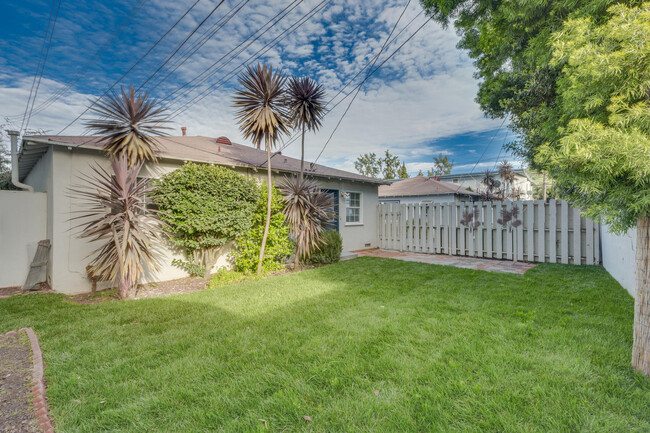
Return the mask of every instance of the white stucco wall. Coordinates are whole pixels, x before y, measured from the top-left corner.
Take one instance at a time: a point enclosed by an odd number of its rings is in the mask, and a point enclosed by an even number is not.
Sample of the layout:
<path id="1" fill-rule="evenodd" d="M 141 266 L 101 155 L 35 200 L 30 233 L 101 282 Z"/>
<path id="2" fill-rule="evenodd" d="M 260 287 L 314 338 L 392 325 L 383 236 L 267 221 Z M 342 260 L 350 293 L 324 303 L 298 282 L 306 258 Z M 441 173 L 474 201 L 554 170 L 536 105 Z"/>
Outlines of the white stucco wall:
<path id="1" fill-rule="evenodd" d="M 636 272 L 636 263 L 635 259 L 636 249 L 636 228 L 632 228 L 626 233 L 622 235 L 618 235 L 611 233 L 606 225 L 601 225 L 601 242 L 603 266 L 634 298 L 635 294 Z"/>
<path id="2" fill-rule="evenodd" d="M 48 235 L 52 243 L 50 279 L 52 287 L 58 291 L 69 294 L 80 293 L 90 291 L 91 283 L 86 274 L 86 267 L 90 260 L 89 256 L 98 246 L 77 237 L 78 230 L 74 229 L 75 223 L 70 221 L 73 211 L 80 208 L 78 202 L 69 197 L 69 187 L 79 183 L 79 176 L 83 173 L 91 173 L 91 165 L 98 163 L 106 169 L 110 168 L 109 161 L 98 152 L 81 149 L 70 149 L 63 147 L 54 147 L 39 162 L 42 166 L 27 177 L 26 182 L 36 188 L 45 188 L 49 191 L 48 200 L 50 213 Z M 340 221 L 339 229 L 343 239 L 344 252 L 377 246 L 376 221 L 377 185 L 333 179 L 317 178 L 318 182 L 325 188 L 339 190 Z M 170 264 L 174 258 L 184 259 L 183 254 L 173 250 L 168 246 L 163 246 L 159 251 L 162 267 L 156 272 L 146 276 L 145 282 L 165 281 L 188 276 L 185 272 Z M 360 224 L 350 225 L 345 223 L 345 199 L 343 194 L 347 191 L 361 192 L 363 205 L 361 215 L 362 220 Z M 179 167 L 182 163 L 174 161 L 161 161 L 156 165 L 148 165 L 143 168 L 141 176 L 158 177 Z M 261 180 L 265 179 L 265 170 L 239 169 L 238 172 Z M 229 265 L 226 250 L 214 269 Z M 274 177 L 277 181 L 285 175 L 275 172 Z"/>
<path id="3" fill-rule="evenodd" d="M 39 241 L 47 238 L 46 228 L 47 210 L 47 195 L 41 192 L 11 191 L 0 190 L 0 287 L 22 286 L 25 281 Z"/>

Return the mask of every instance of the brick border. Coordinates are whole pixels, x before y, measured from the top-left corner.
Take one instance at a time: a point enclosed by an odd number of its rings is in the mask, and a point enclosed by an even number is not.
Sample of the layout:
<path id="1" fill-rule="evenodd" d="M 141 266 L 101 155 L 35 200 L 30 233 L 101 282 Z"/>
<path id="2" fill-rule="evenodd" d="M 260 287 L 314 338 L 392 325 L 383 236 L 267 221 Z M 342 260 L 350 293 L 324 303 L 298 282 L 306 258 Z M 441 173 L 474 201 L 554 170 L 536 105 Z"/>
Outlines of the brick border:
<path id="1" fill-rule="evenodd" d="M 31 384 L 32 402 L 34 406 L 38 427 L 41 432 L 46 433 L 55 433 L 49 417 L 49 408 L 47 403 L 44 379 L 44 367 L 41 349 L 38 342 L 38 338 L 32 328 L 22 328 L 17 331 L 10 331 L 3 335 L 8 335 L 17 334 L 18 332 L 25 331 L 29 337 L 32 354 L 32 379 Z"/>

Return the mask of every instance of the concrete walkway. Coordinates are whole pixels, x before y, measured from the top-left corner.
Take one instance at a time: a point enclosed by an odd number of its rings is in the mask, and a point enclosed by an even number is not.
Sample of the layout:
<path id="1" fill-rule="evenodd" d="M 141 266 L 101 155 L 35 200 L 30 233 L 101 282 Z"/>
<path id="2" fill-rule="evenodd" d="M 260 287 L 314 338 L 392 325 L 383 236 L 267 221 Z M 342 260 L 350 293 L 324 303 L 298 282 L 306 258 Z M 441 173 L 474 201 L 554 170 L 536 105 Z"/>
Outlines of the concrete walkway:
<path id="1" fill-rule="evenodd" d="M 517 274 L 523 275 L 527 270 L 536 266 L 536 264 L 521 262 L 514 263 L 508 260 L 498 260 L 468 257 L 456 256 L 437 254 L 430 254 L 403 252 L 375 248 L 371 249 L 352 251 L 360 257 L 376 257 L 396 259 L 400 260 L 426 263 L 493 272 Z"/>

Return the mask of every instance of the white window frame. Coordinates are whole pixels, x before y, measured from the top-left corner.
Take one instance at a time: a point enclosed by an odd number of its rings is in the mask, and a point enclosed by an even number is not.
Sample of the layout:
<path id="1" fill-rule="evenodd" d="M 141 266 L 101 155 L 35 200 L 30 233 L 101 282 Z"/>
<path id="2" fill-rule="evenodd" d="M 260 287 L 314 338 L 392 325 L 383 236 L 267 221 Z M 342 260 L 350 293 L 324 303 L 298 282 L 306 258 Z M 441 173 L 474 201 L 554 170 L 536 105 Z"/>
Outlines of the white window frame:
<path id="1" fill-rule="evenodd" d="M 345 191 L 345 215 L 344 213 L 345 221 L 345 226 L 359 226 L 363 225 L 363 193 L 360 191 Z M 347 216 L 348 202 L 349 194 L 359 194 L 359 222 L 347 222 Z M 357 209 L 357 207 L 350 207 L 351 208 Z"/>

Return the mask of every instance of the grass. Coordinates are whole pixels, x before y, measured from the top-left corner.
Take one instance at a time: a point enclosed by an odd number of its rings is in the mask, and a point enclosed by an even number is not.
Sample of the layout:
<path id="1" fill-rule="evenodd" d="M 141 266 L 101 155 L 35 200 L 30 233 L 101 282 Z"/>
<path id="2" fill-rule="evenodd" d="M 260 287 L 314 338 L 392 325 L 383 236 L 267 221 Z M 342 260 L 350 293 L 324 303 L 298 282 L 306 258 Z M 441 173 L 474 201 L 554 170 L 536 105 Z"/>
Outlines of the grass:
<path id="1" fill-rule="evenodd" d="M 632 342 L 633 300 L 601 267 L 542 265 L 521 276 L 500 274 L 375 258 L 361 258 L 314 270 L 164 298 L 76 305 L 59 295 L 18 296 L 0 300 L 0 332 L 31 326 L 39 335 L 45 358 L 48 397 L 58 432 L 281 432 L 603 432 L 650 431 L 650 381 L 629 368 Z"/>

